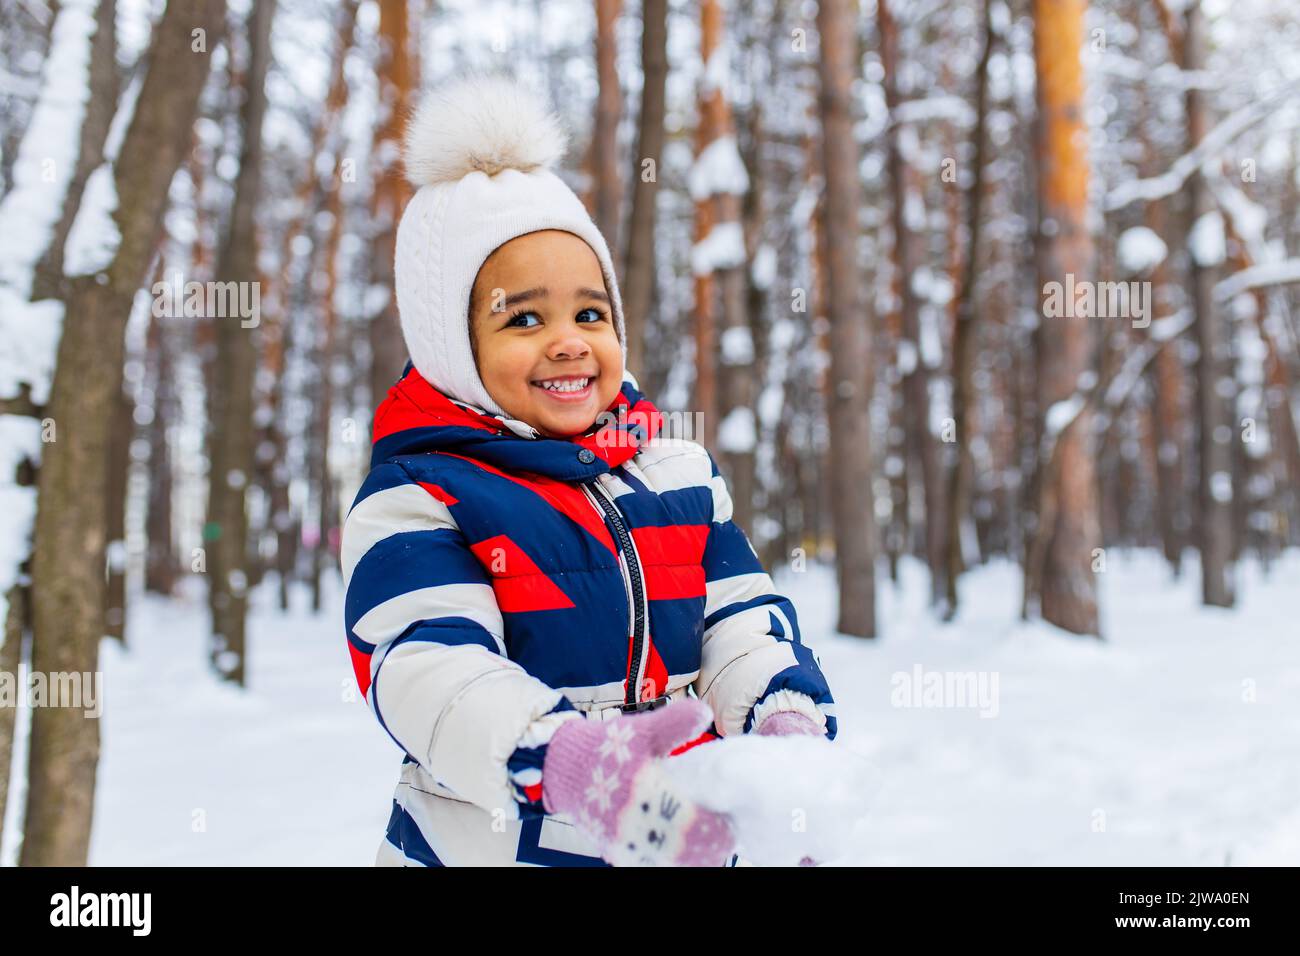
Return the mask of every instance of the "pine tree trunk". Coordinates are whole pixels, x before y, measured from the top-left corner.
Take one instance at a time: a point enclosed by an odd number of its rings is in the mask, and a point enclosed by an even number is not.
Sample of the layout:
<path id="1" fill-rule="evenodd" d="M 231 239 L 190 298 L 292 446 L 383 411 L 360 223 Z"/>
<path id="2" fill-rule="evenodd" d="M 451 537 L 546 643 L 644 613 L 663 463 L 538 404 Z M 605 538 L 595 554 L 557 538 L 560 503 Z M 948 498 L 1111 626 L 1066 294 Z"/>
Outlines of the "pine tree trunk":
<path id="1" fill-rule="evenodd" d="M 1083 117 L 1084 76 L 1080 50 L 1084 36 L 1085 0 L 1035 0 L 1035 55 L 1038 83 L 1039 232 L 1038 237 L 1039 288 L 1045 292 L 1047 283 L 1092 280 L 1093 250 L 1085 219 L 1089 176 L 1087 152 L 1077 145 L 1085 140 Z M 1040 460 L 1041 475 L 1039 519 L 1044 543 L 1037 579 L 1041 614 L 1045 620 L 1073 633 L 1100 635 L 1094 562 L 1100 539 L 1095 458 L 1091 435 L 1093 414 L 1087 408 L 1057 438 L 1051 455 L 1059 461 Z M 1081 374 L 1088 370 L 1092 341 L 1091 319 L 1068 307 L 1066 316 L 1041 318 L 1037 336 L 1039 419 L 1046 424 L 1055 403 L 1068 400 L 1075 392 Z"/>
<path id="2" fill-rule="evenodd" d="M 372 286 L 393 290 L 396 232 L 402 209 L 412 193 L 397 159 L 412 96 L 418 80 L 412 58 L 408 0 L 379 0 L 379 29 L 380 51 L 377 69 L 380 105 L 372 152 L 372 168 L 376 169 L 370 208 L 371 234 L 370 239 L 371 257 L 370 280 Z M 400 375 L 407 359 L 407 355 L 394 296 L 390 294 L 383 307 L 369 319 L 369 340 L 371 351 L 370 383 L 372 404 L 377 406 Z"/>
<path id="3" fill-rule="evenodd" d="M 820 39 L 820 94 L 826 198 L 826 258 L 831 360 L 827 388 L 833 517 L 840 602 L 837 629 L 842 633 L 863 637 L 875 637 L 875 541 L 869 401 L 871 391 L 869 314 L 864 304 L 856 255 L 859 235 L 860 184 L 857 171 L 858 147 L 853 137 L 850 107 L 855 69 L 854 17 L 848 0 L 824 0 L 818 5 L 817 26 Z"/>

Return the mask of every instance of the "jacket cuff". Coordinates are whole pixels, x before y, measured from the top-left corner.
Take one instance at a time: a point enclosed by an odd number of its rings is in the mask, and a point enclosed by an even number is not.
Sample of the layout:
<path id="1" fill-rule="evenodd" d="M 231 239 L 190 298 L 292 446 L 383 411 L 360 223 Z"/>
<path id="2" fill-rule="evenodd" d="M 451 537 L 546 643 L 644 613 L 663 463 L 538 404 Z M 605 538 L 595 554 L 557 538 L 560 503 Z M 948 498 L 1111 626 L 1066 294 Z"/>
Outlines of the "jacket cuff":
<path id="1" fill-rule="evenodd" d="M 549 745 L 557 728 L 569 721 L 585 719 L 583 714 L 574 708 L 568 698 L 563 698 L 552 710 L 532 721 L 521 736 L 515 749 L 507 761 L 507 773 L 521 820 L 543 816 L 546 812 L 542 797 L 542 771 Z"/>

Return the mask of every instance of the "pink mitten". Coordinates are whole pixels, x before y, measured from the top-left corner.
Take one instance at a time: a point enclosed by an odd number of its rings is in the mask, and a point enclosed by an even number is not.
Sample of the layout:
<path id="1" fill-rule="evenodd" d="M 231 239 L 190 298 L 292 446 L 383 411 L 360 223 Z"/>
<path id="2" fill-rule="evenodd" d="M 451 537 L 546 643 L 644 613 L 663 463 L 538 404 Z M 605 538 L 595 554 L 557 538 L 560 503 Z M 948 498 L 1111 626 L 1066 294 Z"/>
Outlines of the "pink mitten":
<path id="1" fill-rule="evenodd" d="M 804 734 L 819 736 L 824 736 L 824 731 L 811 719 L 798 711 L 778 711 L 765 718 L 756 730 L 757 734 L 766 736 Z"/>
<path id="2" fill-rule="evenodd" d="M 676 700 L 661 708 L 639 714 L 624 714 L 607 721 L 577 719 L 560 725 L 548 745 L 542 772 L 543 802 L 547 812 L 568 814 L 580 831 L 599 846 L 602 858 L 615 865 L 723 866 L 734 851 L 735 839 L 727 816 L 711 811 L 680 795 L 661 767 L 662 758 L 677 746 L 698 736 L 714 719 L 707 705 L 690 698 Z"/>

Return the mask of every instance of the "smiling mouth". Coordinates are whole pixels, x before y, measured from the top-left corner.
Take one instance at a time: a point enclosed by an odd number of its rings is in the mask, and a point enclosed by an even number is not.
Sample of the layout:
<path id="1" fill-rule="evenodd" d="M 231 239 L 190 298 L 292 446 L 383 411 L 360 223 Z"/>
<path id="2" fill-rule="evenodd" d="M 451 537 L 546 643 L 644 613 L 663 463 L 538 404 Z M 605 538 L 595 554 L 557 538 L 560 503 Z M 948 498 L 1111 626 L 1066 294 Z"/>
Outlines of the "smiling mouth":
<path id="1" fill-rule="evenodd" d="M 530 385 L 545 393 L 551 399 L 563 402 L 579 402 L 585 400 L 592 394 L 598 373 L 588 376 L 562 376 L 541 380 L 530 381 Z"/>

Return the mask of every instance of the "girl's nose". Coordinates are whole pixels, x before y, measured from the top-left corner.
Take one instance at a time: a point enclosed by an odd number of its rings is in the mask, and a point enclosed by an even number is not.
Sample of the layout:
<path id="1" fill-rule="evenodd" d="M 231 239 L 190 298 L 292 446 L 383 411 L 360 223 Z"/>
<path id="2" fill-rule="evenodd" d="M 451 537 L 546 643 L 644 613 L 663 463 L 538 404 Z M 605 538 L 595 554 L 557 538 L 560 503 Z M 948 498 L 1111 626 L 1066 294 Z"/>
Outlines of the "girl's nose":
<path id="1" fill-rule="evenodd" d="M 558 336 L 550 345 L 548 349 L 548 357 L 553 359 L 570 358 L 580 358 L 590 354 L 591 348 L 582 336 L 573 330 L 567 330 Z"/>

